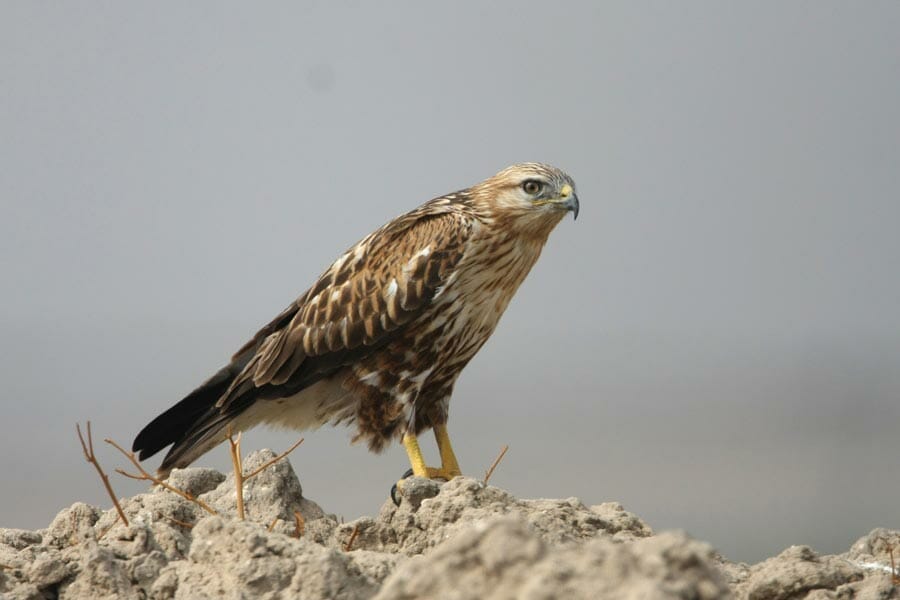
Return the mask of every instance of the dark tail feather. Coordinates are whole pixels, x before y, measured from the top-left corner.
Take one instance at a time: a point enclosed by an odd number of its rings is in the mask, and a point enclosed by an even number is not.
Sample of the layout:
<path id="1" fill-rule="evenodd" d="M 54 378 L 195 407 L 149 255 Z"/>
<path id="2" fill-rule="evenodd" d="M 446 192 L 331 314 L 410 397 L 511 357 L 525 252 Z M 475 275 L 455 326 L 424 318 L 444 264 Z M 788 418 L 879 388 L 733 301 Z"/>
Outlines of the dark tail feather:
<path id="1" fill-rule="evenodd" d="M 222 418 L 215 404 L 227 389 L 238 373 L 236 365 L 232 364 L 225 367 L 186 397 L 151 421 L 136 437 L 133 443 L 132 450 L 139 453 L 139 459 L 143 460 L 152 456 L 170 444 L 175 444 L 161 466 L 160 471 L 167 471 L 174 467 L 186 466 L 200 455 L 198 454 L 183 464 L 175 464 L 178 457 L 173 455 L 178 447 L 182 447 L 178 454 L 184 455 L 186 449 L 183 443 L 190 438 L 195 438 L 198 430 L 207 431 Z"/>

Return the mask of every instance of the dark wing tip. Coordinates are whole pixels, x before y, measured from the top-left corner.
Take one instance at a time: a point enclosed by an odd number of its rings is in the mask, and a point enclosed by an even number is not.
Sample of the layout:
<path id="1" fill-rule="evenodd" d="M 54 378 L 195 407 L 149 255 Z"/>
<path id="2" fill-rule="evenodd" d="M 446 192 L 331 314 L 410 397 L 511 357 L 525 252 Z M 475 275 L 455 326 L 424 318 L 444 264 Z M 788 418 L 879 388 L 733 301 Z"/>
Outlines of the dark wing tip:
<path id="1" fill-rule="evenodd" d="M 132 452 L 138 452 L 139 461 L 153 456 L 167 446 L 183 440 L 208 413 L 228 387 L 235 376 L 235 366 L 233 363 L 225 367 L 179 402 L 156 417 L 137 434 L 132 445 Z"/>
<path id="2" fill-rule="evenodd" d="M 139 460 L 143 460 L 152 456 L 177 440 L 180 431 L 184 431 L 189 424 L 181 405 L 183 401 L 158 416 L 141 430 L 136 436 L 132 445 L 132 451 L 138 453 Z"/>

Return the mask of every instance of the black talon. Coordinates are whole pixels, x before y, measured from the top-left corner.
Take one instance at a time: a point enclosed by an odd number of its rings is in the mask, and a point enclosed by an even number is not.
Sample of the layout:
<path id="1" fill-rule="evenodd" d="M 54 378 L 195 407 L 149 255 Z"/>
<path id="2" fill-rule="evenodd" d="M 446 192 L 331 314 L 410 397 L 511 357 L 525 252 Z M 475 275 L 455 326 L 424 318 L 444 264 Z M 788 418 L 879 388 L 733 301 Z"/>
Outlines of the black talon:
<path id="1" fill-rule="evenodd" d="M 390 494 L 391 498 L 395 505 L 399 507 L 401 503 L 401 499 L 397 492 L 399 492 L 398 488 L 397 483 L 394 483 L 391 489 Z M 401 478 L 401 480 L 405 479 L 413 475 L 413 469 L 410 468 L 405 472 Z"/>

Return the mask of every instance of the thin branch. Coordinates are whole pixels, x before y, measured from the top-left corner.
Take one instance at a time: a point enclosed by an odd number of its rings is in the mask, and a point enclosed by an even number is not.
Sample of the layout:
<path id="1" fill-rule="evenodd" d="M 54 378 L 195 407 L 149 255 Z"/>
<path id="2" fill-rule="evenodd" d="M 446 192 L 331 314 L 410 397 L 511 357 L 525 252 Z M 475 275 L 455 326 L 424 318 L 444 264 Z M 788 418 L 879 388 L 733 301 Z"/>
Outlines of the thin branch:
<path id="1" fill-rule="evenodd" d="M 243 493 L 243 486 L 246 481 L 260 473 L 272 465 L 283 459 L 301 444 L 305 440 L 301 438 L 286 451 L 266 462 L 249 474 L 244 474 L 240 447 L 241 439 L 241 431 L 234 437 L 230 425 L 226 432 L 226 439 L 229 444 L 229 449 L 232 462 L 235 481 L 236 493 L 236 505 L 238 516 L 241 520 L 245 520 L 245 507 Z"/>
<path id="2" fill-rule="evenodd" d="M 114 447 L 128 459 L 139 471 L 140 475 L 129 473 L 121 469 L 115 469 L 119 474 L 132 479 L 149 481 L 166 489 L 199 506 L 208 512 L 213 515 L 218 515 L 217 511 L 203 501 L 189 493 L 174 487 L 157 477 L 150 474 L 143 468 L 133 452 L 128 452 L 114 441 L 108 438 L 103 440 Z"/>
<path id="3" fill-rule="evenodd" d="M 79 423 L 76 423 L 76 428 L 86 461 L 93 465 L 100 477 L 108 494 L 111 499 L 118 514 L 118 518 L 122 520 L 126 527 L 130 524 L 110 484 L 109 478 L 100 465 L 95 456 L 92 439 L 91 422 L 87 421 L 86 425 L 87 433 L 87 444 L 81 431 Z"/>
<path id="4" fill-rule="evenodd" d="M 279 517 L 275 517 L 268 527 L 267 526 L 267 531 L 271 532 L 274 528 L 276 524 L 280 519 Z"/>
<path id="5" fill-rule="evenodd" d="M 240 520 L 244 520 L 245 516 L 243 492 L 243 487 L 244 479 L 240 449 L 241 435 L 239 431 L 236 437 L 232 435 L 231 425 L 228 426 L 226 436 L 230 449 L 230 454 L 232 462 L 235 481 L 236 493 L 236 501 L 238 516 Z"/>
<path id="6" fill-rule="evenodd" d="M 171 522 L 177 525 L 187 529 L 192 529 L 195 525 L 190 523 L 176 519 L 173 517 L 167 517 Z"/>
<path id="7" fill-rule="evenodd" d="M 504 446 L 501 451 L 488 470 L 486 472 L 483 481 L 484 484 L 487 485 L 490 478 L 494 472 L 494 471 L 505 455 L 509 448 L 508 444 Z"/>
<path id="8" fill-rule="evenodd" d="M 359 531 L 359 523 L 354 528 L 350 537 L 344 548 L 344 552 L 350 552 L 354 543 L 358 537 Z"/>
<path id="9" fill-rule="evenodd" d="M 893 545 L 888 543 L 887 546 L 891 563 L 891 577 L 892 583 L 896 585 L 900 583 L 900 572 L 898 572 L 895 565 L 895 561 L 893 551 Z"/>
<path id="10" fill-rule="evenodd" d="M 294 511 L 295 527 L 294 533 L 295 537 L 300 538 L 305 531 L 305 520 L 299 511 Z"/>
<path id="11" fill-rule="evenodd" d="M 892 584 L 896 585 L 900 585 L 900 571 L 897 570 L 893 551 L 894 547 L 885 537 L 879 537 L 878 539 L 884 543 L 889 555 L 891 572 L 890 570 Z"/>
<path id="12" fill-rule="evenodd" d="M 250 473 L 242 477 L 245 481 L 257 475 L 265 469 L 283 459 L 299 446 L 305 439 L 301 438 L 287 450 L 281 454 L 268 461 Z"/>
<path id="13" fill-rule="evenodd" d="M 96 539 L 99 541 L 120 521 L 118 515 L 116 519 L 112 524 L 108 526 L 100 532 Z M 70 545 L 77 545 L 77 541 L 70 538 Z M 74 533 L 73 536 L 74 538 Z"/>

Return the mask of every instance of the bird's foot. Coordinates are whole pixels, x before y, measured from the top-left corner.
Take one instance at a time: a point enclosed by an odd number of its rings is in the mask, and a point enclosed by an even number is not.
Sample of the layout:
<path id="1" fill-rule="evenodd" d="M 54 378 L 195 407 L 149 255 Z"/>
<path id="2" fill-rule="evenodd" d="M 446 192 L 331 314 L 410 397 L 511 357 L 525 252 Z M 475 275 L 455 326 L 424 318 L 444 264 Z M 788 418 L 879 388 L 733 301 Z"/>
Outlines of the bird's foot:
<path id="1" fill-rule="evenodd" d="M 433 479 L 441 479 L 448 481 L 461 474 L 456 458 L 449 444 L 449 438 L 446 433 L 446 429 L 443 425 L 435 426 L 435 433 L 441 455 L 442 463 L 442 468 L 427 467 L 415 434 L 407 432 L 403 435 L 402 442 L 405 448 L 412 467 L 404 475 L 391 489 L 391 498 L 398 507 L 403 491 L 403 480 L 413 475 Z"/>
<path id="2" fill-rule="evenodd" d="M 429 467 L 425 467 L 426 473 L 424 476 L 430 479 L 436 479 L 448 481 L 462 474 L 458 468 L 454 469 Z M 391 498 L 396 506 L 400 505 L 403 494 L 403 488 L 404 480 L 415 475 L 413 469 L 408 469 L 399 481 L 392 486 L 390 493 Z"/>

